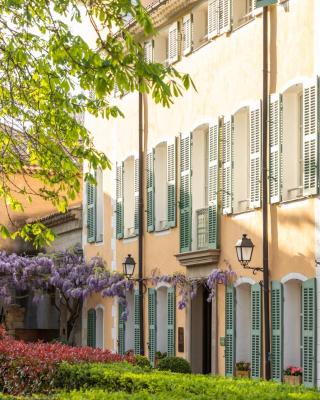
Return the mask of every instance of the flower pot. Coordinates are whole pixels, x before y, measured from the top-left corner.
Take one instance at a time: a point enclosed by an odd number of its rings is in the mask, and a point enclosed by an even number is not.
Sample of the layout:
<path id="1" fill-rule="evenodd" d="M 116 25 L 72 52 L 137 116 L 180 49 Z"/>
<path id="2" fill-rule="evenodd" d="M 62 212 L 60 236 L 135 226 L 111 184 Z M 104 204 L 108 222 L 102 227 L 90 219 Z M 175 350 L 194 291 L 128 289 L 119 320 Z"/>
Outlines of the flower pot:
<path id="1" fill-rule="evenodd" d="M 296 376 L 292 375 L 284 375 L 284 383 L 291 385 L 301 385 L 302 383 L 302 376 L 300 375 Z"/>
<path id="2" fill-rule="evenodd" d="M 236 370 L 236 377 L 245 378 L 250 378 L 250 371 L 248 370 L 245 371 L 241 370 Z"/>

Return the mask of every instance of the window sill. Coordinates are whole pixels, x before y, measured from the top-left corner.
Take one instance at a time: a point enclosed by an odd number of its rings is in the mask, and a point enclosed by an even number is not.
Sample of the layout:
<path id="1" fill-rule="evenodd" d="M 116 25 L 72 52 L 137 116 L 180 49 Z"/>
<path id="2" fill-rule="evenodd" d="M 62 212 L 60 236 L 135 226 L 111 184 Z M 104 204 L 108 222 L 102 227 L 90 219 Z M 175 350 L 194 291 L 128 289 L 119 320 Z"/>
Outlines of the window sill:
<path id="1" fill-rule="evenodd" d="M 123 239 L 123 243 L 127 243 L 125 244 L 130 243 L 135 241 L 139 238 L 138 237 L 137 235 L 132 235 L 130 236 L 125 236 Z"/>
<path id="2" fill-rule="evenodd" d="M 276 205 L 284 205 L 301 201 L 302 200 L 306 200 L 306 199 L 314 197 L 315 196 L 305 196 L 301 195 L 291 199 L 288 199 L 282 200 L 278 203 L 273 204 Z"/>
<path id="3" fill-rule="evenodd" d="M 229 214 L 230 217 L 231 215 L 231 217 L 245 214 L 254 212 L 260 209 L 262 207 L 257 207 L 259 208 L 249 208 L 245 210 L 241 211 L 235 211 L 231 214 Z"/>
<path id="4" fill-rule="evenodd" d="M 156 230 L 152 233 L 154 233 L 154 236 L 164 236 L 169 234 L 170 232 L 170 228 L 168 227 L 169 228 L 165 228 L 157 230 Z"/>

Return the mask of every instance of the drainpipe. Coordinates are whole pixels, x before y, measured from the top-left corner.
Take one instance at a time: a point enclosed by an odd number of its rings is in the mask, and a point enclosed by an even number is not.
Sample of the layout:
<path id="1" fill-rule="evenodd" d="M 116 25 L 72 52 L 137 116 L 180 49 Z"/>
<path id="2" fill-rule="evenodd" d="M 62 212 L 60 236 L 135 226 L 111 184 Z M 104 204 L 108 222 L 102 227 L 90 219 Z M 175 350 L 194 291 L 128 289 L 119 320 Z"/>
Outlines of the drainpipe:
<path id="1" fill-rule="evenodd" d="M 264 354 L 265 360 L 265 379 L 269 380 L 271 375 L 270 372 L 270 324 L 269 301 L 269 268 L 268 245 L 268 161 L 268 86 L 268 9 L 268 5 L 263 8 L 263 104 L 262 127 L 262 200 L 263 222 L 263 293 L 264 315 L 264 342 L 265 350 Z"/>
<path id="2" fill-rule="evenodd" d="M 142 94 L 143 93 L 139 92 L 138 108 L 139 120 L 139 203 L 138 214 L 139 224 L 138 247 L 138 275 L 139 283 L 140 317 L 140 354 L 144 356 L 144 315 L 143 292 L 143 167 L 144 163 L 143 152 L 143 103 Z"/>

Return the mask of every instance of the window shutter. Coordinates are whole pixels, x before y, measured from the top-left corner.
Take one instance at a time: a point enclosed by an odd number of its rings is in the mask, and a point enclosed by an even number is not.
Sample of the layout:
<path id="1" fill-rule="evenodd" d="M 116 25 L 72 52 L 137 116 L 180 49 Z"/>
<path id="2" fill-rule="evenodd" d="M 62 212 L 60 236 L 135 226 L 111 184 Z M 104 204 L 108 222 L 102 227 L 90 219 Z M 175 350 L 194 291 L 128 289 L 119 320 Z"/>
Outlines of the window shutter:
<path id="1" fill-rule="evenodd" d="M 261 347 L 262 343 L 261 336 L 262 335 L 261 328 L 261 287 L 259 283 L 257 283 L 251 286 L 251 378 L 260 378 L 261 374 Z"/>
<path id="2" fill-rule="evenodd" d="M 176 22 L 169 28 L 168 39 L 168 59 L 169 63 L 172 63 L 178 61 L 179 57 L 179 26 L 178 22 Z"/>
<path id="3" fill-rule="evenodd" d="M 180 143 L 180 252 L 185 252 L 191 250 L 192 221 L 192 210 L 191 187 L 191 134 L 189 133 L 180 137 Z"/>
<path id="4" fill-rule="evenodd" d="M 135 203 L 134 212 L 134 226 L 135 234 L 138 235 L 139 233 L 139 158 L 135 158 L 134 161 L 134 199 Z"/>
<path id="5" fill-rule="evenodd" d="M 233 181 L 233 115 L 228 117 L 224 118 L 223 127 L 223 146 L 222 169 L 223 174 L 222 181 L 222 191 L 223 189 L 222 198 L 222 208 L 223 214 L 228 214 L 232 213 Z"/>
<path id="6" fill-rule="evenodd" d="M 97 186 L 92 184 L 88 182 L 86 183 L 87 191 L 87 239 L 88 243 L 92 243 L 96 241 L 96 233 L 97 229 L 96 224 L 97 214 L 96 216 L 97 210 L 96 204 L 97 192 Z"/>
<path id="7" fill-rule="evenodd" d="M 185 55 L 189 54 L 192 50 L 193 31 L 193 27 L 192 14 L 189 14 L 183 17 L 183 55 Z"/>
<path id="8" fill-rule="evenodd" d="M 231 30 L 231 0 L 220 0 L 219 9 L 219 28 L 220 34 L 222 34 Z"/>
<path id="9" fill-rule="evenodd" d="M 208 5 L 208 39 L 210 39 L 218 35 L 219 33 L 219 1 L 221 0 L 209 0 Z"/>
<path id="10" fill-rule="evenodd" d="M 316 279 L 310 279 L 302 283 L 302 344 L 303 348 L 302 353 L 303 380 L 303 384 L 310 387 L 315 385 L 316 359 Z"/>
<path id="11" fill-rule="evenodd" d="M 167 310 L 168 316 L 167 337 L 167 356 L 170 357 L 174 357 L 175 355 L 175 325 L 176 309 L 175 292 L 175 288 L 171 287 L 169 287 L 167 291 Z"/>
<path id="12" fill-rule="evenodd" d="M 167 142 L 167 203 L 168 211 L 167 209 L 168 221 L 168 227 L 176 227 L 176 136 L 174 138 Z"/>
<path id="13" fill-rule="evenodd" d="M 209 161 L 208 170 L 208 244 L 210 248 L 218 249 L 219 245 L 218 240 L 219 239 L 218 228 L 218 196 L 219 174 L 219 122 L 218 119 L 215 123 L 209 126 L 208 153 L 208 163 Z"/>
<path id="14" fill-rule="evenodd" d="M 144 61 L 147 63 L 153 63 L 154 54 L 154 42 L 153 40 L 149 40 L 145 42 L 144 43 Z"/>
<path id="15" fill-rule="evenodd" d="M 257 104 L 250 107 L 250 208 L 256 208 L 260 207 L 261 203 L 261 103 L 260 100 Z"/>
<path id="16" fill-rule="evenodd" d="M 96 346 L 96 310 L 94 309 L 89 309 L 87 315 L 87 346 L 95 348 Z"/>
<path id="17" fill-rule="evenodd" d="M 140 298 L 139 289 L 135 289 L 134 294 L 134 350 L 135 354 L 140 354 L 141 350 L 140 343 L 141 345 L 140 336 Z"/>
<path id="18" fill-rule="evenodd" d="M 235 298 L 235 288 L 231 285 L 226 286 L 225 313 L 225 376 L 234 376 L 235 358 Z"/>
<path id="19" fill-rule="evenodd" d="M 318 79 L 316 82 L 303 88 L 303 195 L 312 195 L 317 194 L 318 190 L 318 145 L 319 123 L 318 121 L 319 117 L 319 98 Z"/>
<path id="20" fill-rule="evenodd" d="M 123 313 L 125 309 L 123 305 L 119 303 L 118 304 L 118 352 L 120 355 L 124 355 L 125 353 L 125 322 L 122 317 L 122 313 Z"/>
<path id="21" fill-rule="evenodd" d="M 124 208 L 123 199 L 123 163 L 120 164 L 122 165 L 117 165 L 116 168 L 116 236 L 118 239 L 123 238 L 123 219 L 124 217 L 123 212 Z"/>
<path id="22" fill-rule="evenodd" d="M 157 325 L 156 327 L 157 320 L 156 310 L 157 302 L 157 294 L 155 289 L 153 288 L 149 288 L 148 291 L 148 310 L 149 332 L 149 360 L 152 366 L 154 367 L 156 348 Z"/>
<path id="23" fill-rule="evenodd" d="M 152 149 L 152 151 L 147 154 L 147 228 L 148 232 L 153 232 L 155 228 L 154 225 L 154 149 Z"/>
<path id="24" fill-rule="evenodd" d="M 269 177 L 270 183 L 270 200 L 271 204 L 279 202 L 281 199 L 281 191 L 282 181 L 281 177 L 282 171 L 281 159 L 282 145 L 282 131 L 283 127 L 282 114 L 282 96 L 279 94 L 274 94 L 270 96 L 269 109 L 269 128 L 270 136 L 269 140 L 270 148 L 269 152 L 270 156 L 270 164 L 269 168 L 270 172 Z"/>
<path id="25" fill-rule="evenodd" d="M 271 375 L 272 379 L 280 382 L 282 381 L 283 363 L 283 287 L 281 283 L 277 281 L 273 281 L 271 285 L 271 327 L 272 331 L 271 350 Z"/>

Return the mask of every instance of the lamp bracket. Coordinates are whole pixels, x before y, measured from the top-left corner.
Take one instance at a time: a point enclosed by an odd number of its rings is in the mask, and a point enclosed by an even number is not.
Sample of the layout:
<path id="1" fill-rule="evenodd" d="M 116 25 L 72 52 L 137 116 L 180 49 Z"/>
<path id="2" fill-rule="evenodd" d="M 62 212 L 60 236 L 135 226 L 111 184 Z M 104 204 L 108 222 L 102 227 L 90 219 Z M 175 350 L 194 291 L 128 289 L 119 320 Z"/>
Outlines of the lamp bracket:
<path id="1" fill-rule="evenodd" d="M 263 267 L 252 267 L 248 265 L 243 266 L 244 269 L 246 269 L 252 270 L 253 275 L 256 275 L 258 271 L 259 272 L 263 272 Z"/>

